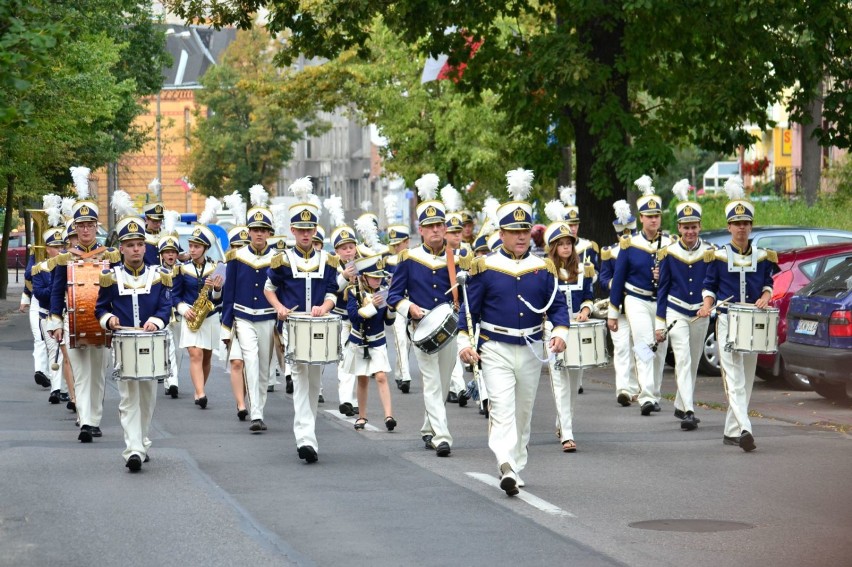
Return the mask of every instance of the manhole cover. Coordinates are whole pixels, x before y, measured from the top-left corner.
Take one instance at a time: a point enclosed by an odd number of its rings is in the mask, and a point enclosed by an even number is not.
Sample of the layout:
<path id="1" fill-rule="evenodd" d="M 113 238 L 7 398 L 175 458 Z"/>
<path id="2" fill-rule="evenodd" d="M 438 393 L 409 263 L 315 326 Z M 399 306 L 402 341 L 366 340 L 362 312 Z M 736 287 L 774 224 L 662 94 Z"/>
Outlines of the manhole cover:
<path id="1" fill-rule="evenodd" d="M 660 531 L 701 533 L 706 532 L 715 532 L 740 530 L 753 528 L 754 526 L 750 524 L 740 522 L 702 519 L 661 519 L 655 520 L 643 521 L 630 523 L 629 527 L 641 529 Z"/>

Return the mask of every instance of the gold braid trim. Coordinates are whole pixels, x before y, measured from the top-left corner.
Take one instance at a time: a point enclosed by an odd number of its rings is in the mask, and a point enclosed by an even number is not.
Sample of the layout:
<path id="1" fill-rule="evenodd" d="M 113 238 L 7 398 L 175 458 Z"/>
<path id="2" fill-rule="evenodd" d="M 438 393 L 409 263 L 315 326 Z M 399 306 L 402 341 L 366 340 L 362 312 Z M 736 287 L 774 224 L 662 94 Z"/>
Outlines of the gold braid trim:
<path id="1" fill-rule="evenodd" d="M 340 259 L 338 256 L 334 255 L 328 255 L 327 262 L 328 265 L 335 269 L 337 269 L 340 265 Z"/>
<path id="2" fill-rule="evenodd" d="M 109 262 L 113 263 L 117 263 L 121 262 L 121 254 L 119 250 L 114 248 L 109 248 L 104 254 L 104 258 L 108 260 Z"/>
<path id="3" fill-rule="evenodd" d="M 470 270 L 472 263 L 473 258 L 470 254 L 466 253 L 463 255 L 461 255 L 456 258 L 458 267 L 463 270 Z"/>
<path id="4" fill-rule="evenodd" d="M 768 260 L 773 263 L 777 264 L 778 262 L 778 255 L 776 251 L 768 249 L 765 249 L 766 255 Z"/>
<path id="5" fill-rule="evenodd" d="M 544 261 L 545 265 L 545 269 L 551 274 L 555 276 L 557 276 L 557 269 L 553 261 L 549 258 L 545 258 Z"/>
<path id="6" fill-rule="evenodd" d="M 99 281 L 100 287 L 105 288 L 109 287 L 117 283 L 113 270 L 104 270 L 99 277 Z"/>
<path id="7" fill-rule="evenodd" d="M 55 266 L 66 266 L 72 259 L 72 255 L 70 252 L 66 252 L 60 254 L 49 260 L 48 267 L 51 271 Z"/>
<path id="8" fill-rule="evenodd" d="M 586 263 L 584 267 L 584 277 L 589 278 L 591 278 L 595 276 L 595 270 L 594 265 L 590 263 Z"/>
<path id="9" fill-rule="evenodd" d="M 398 255 L 398 259 L 397 264 L 398 264 L 407 259 L 408 259 L 409 255 L 409 249 L 405 249 L 401 251 L 400 251 Z"/>
<path id="10" fill-rule="evenodd" d="M 474 259 L 473 260 L 470 267 L 469 272 L 472 275 L 476 275 L 483 272 L 487 270 L 487 266 L 485 261 L 486 257 L 485 256 L 481 256 Z"/>
<path id="11" fill-rule="evenodd" d="M 230 248 L 225 254 L 225 261 L 227 262 L 231 261 L 235 258 L 237 250 L 236 248 Z"/>
<path id="12" fill-rule="evenodd" d="M 270 262 L 270 268 L 274 269 L 278 268 L 282 266 L 289 266 L 289 262 L 286 255 L 287 254 L 277 254 L 273 256 Z"/>
<path id="13" fill-rule="evenodd" d="M 173 281 L 172 274 L 165 270 L 160 270 L 159 277 L 162 284 L 168 287 L 173 287 Z"/>
<path id="14" fill-rule="evenodd" d="M 630 238 L 629 236 L 625 236 L 620 239 L 619 243 L 619 247 L 623 250 L 625 250 L 629 248 L 630 244 Z"/>
<path id="15" fill-rule="evenodd" d="M 657 261 L 661 261 L 666 257 L 668 253 L 668 249 L 666 248 L 662 248 L 656 252 Z"/>
<path id="16" fill-rule="evenodd" d="M 41 263 L 38 263 L 34 264 L 31 270 L 31 277 L 33 277 L 40 273 L 41 269 Z"/>
<path id="17" fill-rule="evenodd" d="M 612 253 L 610 249 L 610 247 L 604 247 L 601 253 L 601 261 L 607 261 L 611 259 L 612 259 Z"/>
<path id="18" fill-rule="evenodd" d="M 716 253 L 716 249 L 709 249 L 704 252 L 704 259 L 705 263 L 709 263 L 713 261 L 714 261 Z"/>

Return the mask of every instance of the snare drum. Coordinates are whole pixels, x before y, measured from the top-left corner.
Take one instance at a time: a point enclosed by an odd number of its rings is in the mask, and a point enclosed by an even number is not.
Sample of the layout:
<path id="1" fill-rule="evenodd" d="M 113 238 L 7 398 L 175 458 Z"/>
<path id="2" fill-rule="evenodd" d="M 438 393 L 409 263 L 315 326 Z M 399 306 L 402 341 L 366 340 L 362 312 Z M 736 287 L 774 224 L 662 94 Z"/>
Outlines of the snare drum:
<path id="1" fill-rule="evenodd" d="M 321 317 L 315 317 L 302 313 L 298 314 L 292 313 L 288 316 L 286 324 L 288 336 L 286 343 L 285 360 L 290 363 L 300 363 L 314 365 L 336 364 L 341 360 L 342 354 L 340 337 L 341 331 L 341 316 L 332 313 Z"/>
<path id="2" fill-rule="evenodd" d="M 749 304 L 736 303 L 729 306 L 728 311 L 728 334 L 726 346 L 737 352 L 758 353 L 777 353 L 777 331 L 779 316 L 779 309 L 770 307 L 761 309 Z"/>
<path id="3" fill-rule="evenodd" d="M 428 354 L 433 354 L 441 350 L 458 333 L 458 316 L 451 304 L 445 303 L 436 307 L 420 320 L 411 336 L 412 343 L 418 348 Z"/>
<path id="4" fill-rule="evenodd" d="M 110 337 L 111 333 L 103 329 L 95 315 L 95 309 L 100 283 L 100 276 L 103 269 L 109 268 L 109 264 L 105 262 L 93 262 L 75 261 L 68 264 L 67 301 L 67 313 L 69 329 L 68 345 L 73 349 L 83 346 L 109 346 Z"/>
<path id="5" fill-rule="evenodd" d="M 118 330 L 112 333 L 112 339 L 114 367 L 113 377 L 118 380 L 158 380 L 168 378 L 170 374 L 171 368 L 169 353 L 169 333 L 166 329 L 150 332 L 135 330 Z"/>
<path id="6" fill-rule="evenodd" d="M 585 322 L 571 321 L 568 331 L 565 350 L 557 356 L 557 366 L 561 368 L 574 369 L 579 369 L 606 366 L 609 362 L 606 351 L 606 322 L 601 320 L 590 320 Z"/>

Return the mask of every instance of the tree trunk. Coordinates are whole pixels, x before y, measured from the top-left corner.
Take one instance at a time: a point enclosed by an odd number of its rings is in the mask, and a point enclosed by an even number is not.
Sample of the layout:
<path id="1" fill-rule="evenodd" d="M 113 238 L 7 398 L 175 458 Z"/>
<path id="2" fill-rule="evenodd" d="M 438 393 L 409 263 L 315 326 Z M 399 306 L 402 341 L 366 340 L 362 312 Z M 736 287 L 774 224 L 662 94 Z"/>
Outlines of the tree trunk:
<path id="1" fill-rule="evenodd" d="M 8 249 L 9 237 L 11 232 L 14 191 L 14 184 L 15 178 L 13 174 L 7 174 L 6 178 L 7 188 L 6 186 L 5 214 L 4 223 L 2 229 L 2 243 L 0 243 L 0 258 L 2 258 L 2 265 L 0 265 L 0 300 L 7 300 L 7 294 L 9 278 L 8 265 Z"/>
<path id="2" fill-rule="evenodd" d="M 801 149 L 802 162 L 801 173 L 801 179 L 807 205 L 811 206 L 815 204 L 818 196 L 820 187 L 821 161 L 822 150 L 814 133 L 815 129 L 820 126 L 822 118 L 822 97 L 823 83 L 819 81 L 811 102 L 808 106 L 808 114 L 810 118 L 807 123 L 802 124 Z"/>

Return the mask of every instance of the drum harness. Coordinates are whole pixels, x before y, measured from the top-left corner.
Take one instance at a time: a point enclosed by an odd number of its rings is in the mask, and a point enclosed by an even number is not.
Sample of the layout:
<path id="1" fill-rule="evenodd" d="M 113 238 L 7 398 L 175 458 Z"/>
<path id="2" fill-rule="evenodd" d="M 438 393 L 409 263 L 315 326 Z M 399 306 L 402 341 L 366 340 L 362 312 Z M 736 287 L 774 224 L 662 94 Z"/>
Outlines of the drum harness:
<path id="1" fill-rule="evenodd" d="M 299 271 L 297 263 L 297 257 L 292 249 L 288 249 L 284 251 L 289 260 L 293 278 L 309 280 L 305 282 L 305 310 L 309 313 L 312 306 L 312 280 L 322 278 L 326 262 L 325 254 L 319 252 L 319 264 L 316 271 Z"/>
<path id="2" fill-rule="evenodd" d="M 747 303 L 746 274 L 756 272 L 757 266 L 758 255 L 756 250 L 750 246 L 750 250 L 751 256 L 749 265 L 735 265 L 734 258 L 736 254 L 733 247 L 730 243 L 725 245 L 727 253 L 727 262 L 728 272 L 739 273 L 739 281 L 740 303 Z M 727 352 L 731 352 L 733 347 L 733 342 L 727 342 L 724 347 Z"/>
<path id="3" fill-rule="evenodd" d="M 142 323 L 140 319 L 138 296 L 142 294 L 149 294 L 156 274 L 154 270 L 147 266 L 145 268 L 145 286 L 141 288 L 134 288 L 127 286 L 126 274 L 122 266 L 112 268 L 116 276 L 118 287 L 118 292 L 120 296 L 131 295 L 133 314 L 133 327 L 141 327 Z"/>

